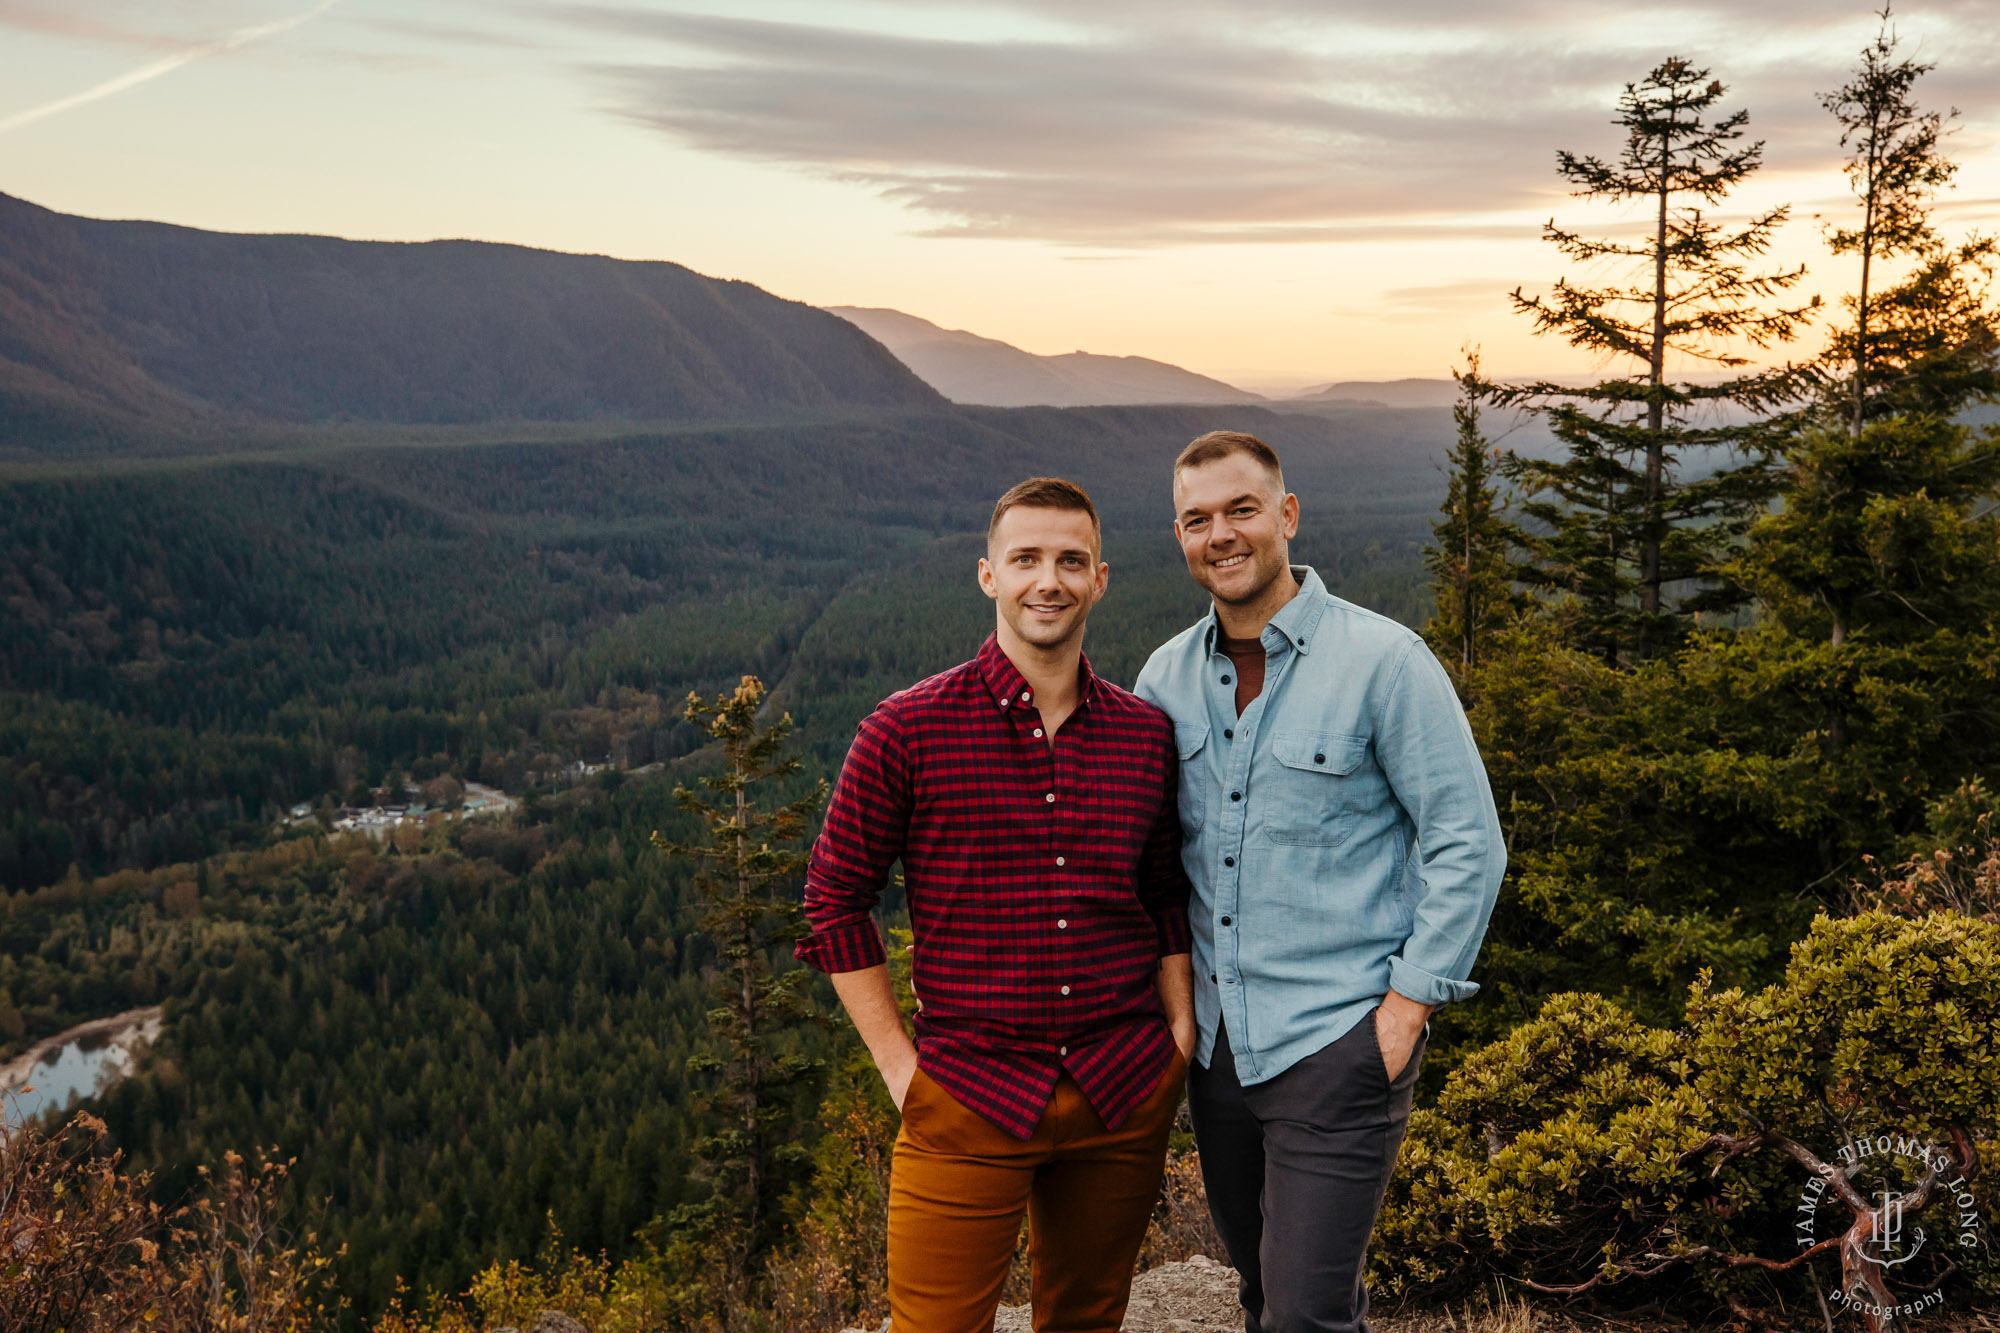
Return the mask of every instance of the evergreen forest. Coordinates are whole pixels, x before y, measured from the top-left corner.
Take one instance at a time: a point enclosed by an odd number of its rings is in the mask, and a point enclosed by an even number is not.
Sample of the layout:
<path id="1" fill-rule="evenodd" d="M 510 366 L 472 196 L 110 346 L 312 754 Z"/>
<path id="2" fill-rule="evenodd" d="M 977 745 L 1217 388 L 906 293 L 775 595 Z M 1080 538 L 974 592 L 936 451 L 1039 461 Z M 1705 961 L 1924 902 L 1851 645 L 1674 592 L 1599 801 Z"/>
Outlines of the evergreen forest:
<path id="1" fill-rule="evenodd" d="M 1814 1329 L 1936 1298 L 1975 1313 L 2000 1298 L 1992 1164 L 2000 1146 L 2000 556 L 2000 328 L 1994 240 L 1944 226 L 1951 127 L 1886 16 L 1821 115 L 1853 188 L 1812 267 L 1839 277 L 1834 301 L 1798 297 L 1803 271 L 1766 261 L 1790 209 L 1740 216 L 1727 205 L 1763 166 L 1764 146 L 1721 72 L 1667 57 L 1622 85 L 1603 140 L 1556 153 L 1574 208 L 1546 229 L 1567 276 L 1510 301 L 1539 335 L 1596 358 L 1589 384 L 1490 379 L 1467 348 L 1457 409 L 915 408 L 499 440 L 325 434 L 287 449 L 17 462 L 0 481 L 0 1058 L 90 1017 L 161 1003 L 166 1026 L 150 1057 L 68 1130 L 169 1206 L 282 1209 L 330 1307 L 282 1327 L 486 1333 L 562 1309 L 598 1333 L 877 1326 L 883 1314 L 882 1197 L 896 1114 L 825 985 L 793 967 L 799 853 L 855 723 L 883 696 L 974 651 L 992 620 L 971 579 L 992 498 L 1028 474 L 1070 476 L 1097 498 L 1113 580 L 1085 644 L 1098 671 L 1129 683 L 1154 645 L 1204 612 L 1169 533 L 1169 461 L 1190 437 L 1226 425 L 1270 441 L 1304 510 L 1295 554 L 1342 596 L 1419 628 L 1457 685 L 1492 780 L 1511 859 L 1469 1001 L 1440 1010 L 1369 1273 L 1380 1300 L 1431 1304 L 1523 1294 L 1602 1317 Z M 1184 1134 L 1142 1263 L 1213 1248 Z M 422 796 L 434 810 L 375 838 L 334 828 L 343 811 Z M 1885 1264 L 1864 1257 L 1890 1207 L 1928 1229 L 1932 1247 Z M 469 782 L 519 798 L 507 814 L 451 818 Z M 1648 227 L 1598 234 L 1604 206 L 1644 212 Z M 231 1151 L 285 1164 L 242 1175 Z"/>

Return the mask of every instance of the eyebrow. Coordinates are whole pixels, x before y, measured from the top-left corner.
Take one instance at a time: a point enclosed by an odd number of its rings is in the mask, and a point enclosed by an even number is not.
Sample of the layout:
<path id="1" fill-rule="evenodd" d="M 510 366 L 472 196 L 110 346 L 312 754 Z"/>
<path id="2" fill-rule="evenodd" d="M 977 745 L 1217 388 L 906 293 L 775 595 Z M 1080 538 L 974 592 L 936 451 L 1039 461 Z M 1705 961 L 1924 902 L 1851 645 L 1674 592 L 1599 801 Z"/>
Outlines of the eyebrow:
<path id="1" fill-rule="evenodd" d="M 1024 554 L 1039 554 L 1043 548 L 1035 545 L 1020 545 L 1007 548 L 1004 553 L 1005 557 L 1010 558 Z M 1062 548 L 1057 554 L 1064 556 L 1077 556 L 1088 558 L 1091 554 L 1088 548 Z"/>
<path id="2" fill-rule="evenodd" d="M 1247 502 L 1254 502 L 1259 499 L 1255 493 L 1245 493 L 1225 503 L 1221 508 L 1230 509 L 1237 507 Z M 1193 506 L 1189 506 L 1181 511 L 1181 517 L 1185 519 L 1206 512 Z"/>

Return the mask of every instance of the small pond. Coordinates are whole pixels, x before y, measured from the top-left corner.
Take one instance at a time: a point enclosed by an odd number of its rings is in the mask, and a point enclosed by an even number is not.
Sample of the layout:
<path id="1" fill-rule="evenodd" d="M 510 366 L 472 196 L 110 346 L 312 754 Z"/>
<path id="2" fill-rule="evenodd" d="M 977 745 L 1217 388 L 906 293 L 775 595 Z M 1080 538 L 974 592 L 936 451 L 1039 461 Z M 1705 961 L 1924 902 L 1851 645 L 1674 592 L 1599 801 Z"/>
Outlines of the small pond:
<path id="1" fill-rule="evenodd" d="M 64 1033 L 0 1070 L 0 1120 L 11 1126 L 104 1091 L 132 1069 L 139 1049 L 158 1035 L 160 1024 L 158 1009 L 119 1016 L 124 1025 L 88 1024 L 74 1036 Z M 33 1090 L 23 1093 L 17 1091 L 24 1084 Z"/>

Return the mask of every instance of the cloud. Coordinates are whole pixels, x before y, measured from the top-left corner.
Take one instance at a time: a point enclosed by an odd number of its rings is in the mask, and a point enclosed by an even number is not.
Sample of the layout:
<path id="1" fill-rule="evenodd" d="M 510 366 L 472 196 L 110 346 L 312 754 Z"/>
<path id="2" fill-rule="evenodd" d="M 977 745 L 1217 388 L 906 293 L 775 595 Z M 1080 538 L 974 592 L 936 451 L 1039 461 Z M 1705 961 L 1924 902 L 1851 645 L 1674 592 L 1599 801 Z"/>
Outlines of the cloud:
<path id="1" fill-rule="evenodd" d="M 574 27 L 618 38 L 629 55 L 586 68 L 611 112 L 708 152 L 786 165 L 872 189 L 924 219 L 924 235 L 1030 238 L 1088 247 L 1520 236 L 1523 215 L 1561 211 L 1567 198 L 1552 165 L 1556 147 L 1615 153 L 1611 108 L 1620 84 L 1677 49 L 1733 81 L 1779 171 L 1822 169 L 1832 161 L 1834 135 L 1813 94 L 1838 82 L 1867 25 L 1830 43 L 1827 5 L 1781 0 L 1756 8 L 1697 3 L 1642 31 L 1601 7 L 1553 0 L 1504 8 L 1468 0 L 1414 0 L 1391 9 L 1287 0 L 1074 3 L 1014 0 L 1024 36 L 951 38 L 817 24 L 607 5 L 562 5 L 543 12 Z M 1979 87 L 2000 72 L 2000 21 L 1987 4 L 1943 2 L 1925 30 L 1950 35 L 1949 69 L 1924 89 L 1935 100 Z M 925 32 L 938 32 L 941 12 L 987 12 L 935 1 L 923 6 Z"/>
<path id="2" fill-rule="evenodd" d="M 321 0 L 310 9 L 278 21 L 240 28 L 216 38 L 190 43 L 152 62 L 85 89 L 0 118 L 0 135 L 63 111 L 103 99 L 156 79 L 195 60 L 235 50 L 251 43 L 293 29 L 329 10 L 339 0 Z"/>
<path id="3" fill-rule="evenodd" d="M 1404 312 L 1432 314 L 1448 313 L 1494 305 L 1518 284 L 1513 280 L 1495 277 L 1469 279 L 1447 283 L 1399 287 L 1384 291 L 1380 298 L 1383 304 Z"/>

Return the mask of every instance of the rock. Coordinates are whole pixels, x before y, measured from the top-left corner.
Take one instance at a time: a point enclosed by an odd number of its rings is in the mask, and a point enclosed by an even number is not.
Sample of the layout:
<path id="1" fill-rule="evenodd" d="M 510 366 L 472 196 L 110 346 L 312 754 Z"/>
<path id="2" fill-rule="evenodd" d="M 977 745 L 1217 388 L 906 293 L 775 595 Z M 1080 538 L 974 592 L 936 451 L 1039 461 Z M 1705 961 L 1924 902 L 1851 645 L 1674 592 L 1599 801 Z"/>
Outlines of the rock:
<path id="1" fill-rule="evenodd" d="M 545 1309 L 539 1312 L 531 1333 L 589 1333 L 588 1329 L 580 1322 L 557 1311 Z"/>

